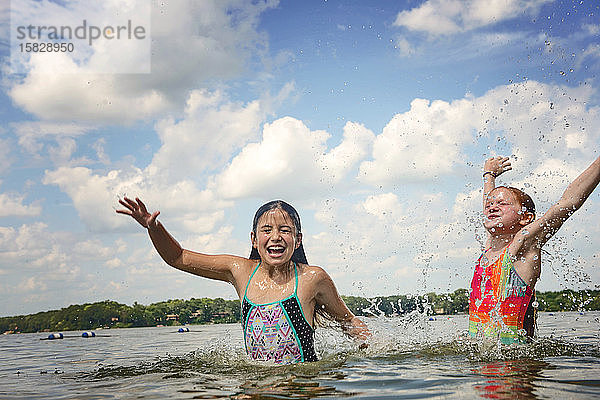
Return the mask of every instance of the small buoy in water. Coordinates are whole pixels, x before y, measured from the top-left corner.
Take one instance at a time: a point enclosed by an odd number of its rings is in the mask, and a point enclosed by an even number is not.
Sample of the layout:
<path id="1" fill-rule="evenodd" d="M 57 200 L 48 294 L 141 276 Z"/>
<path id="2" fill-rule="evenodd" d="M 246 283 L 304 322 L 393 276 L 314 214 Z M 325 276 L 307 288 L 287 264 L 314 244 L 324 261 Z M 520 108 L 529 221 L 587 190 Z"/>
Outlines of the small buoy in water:
<path id="1" fill-rule="evenodd" d="M 178 329 L 178 332 L 182 333 L 185 332 L 189 332 L 189 328 L 187 327 L 182 327 Z"/>
<path id="2" fill-rule="evenodd" d="M 95 337 L 95 335 L 96 337 L 95 332 L 84 332 L 82 333 L 82 337 L 87 338 L 91 337 Z"/>
<path id="3" fill-rule="evenodd" d="M 48 335 L 47 339 L 51 340 L 56 339 L 62 339 L 64 338 L 63 333 L 53 333 L 49 335 Z"/>

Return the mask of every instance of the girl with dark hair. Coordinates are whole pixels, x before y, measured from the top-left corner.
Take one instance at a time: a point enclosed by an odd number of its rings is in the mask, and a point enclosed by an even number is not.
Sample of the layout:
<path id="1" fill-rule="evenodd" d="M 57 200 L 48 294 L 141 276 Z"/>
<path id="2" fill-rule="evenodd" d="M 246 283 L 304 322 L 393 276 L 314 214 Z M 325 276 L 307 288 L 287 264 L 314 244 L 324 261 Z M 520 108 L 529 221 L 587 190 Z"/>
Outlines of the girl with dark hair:
<path id="1" fill-rule="evenodd" d="M 116 212 L 130 216 L 147 229 L 155 248 L 166 263 L 180 270 L 208 278 L 229 282 L 234 286 L 241 301 L 241 315 L 246 351 L 255 360 L 261 360 L 284 364 L 317 360 L 314 345 L 315 317 L 318 312 L 338 322 L 346 333 L 363 342 L 370 336 L 367 326 L 349 310 L 341 298 L 331 278 L 322 268 L 309 265 L 303 248 L 301 227 L 299 215 L 291 205 L 280 200 L 269 202 L 259 208 L 255 215 L 251 235 L 252 250 L 249 258 L 227 255 L 208 255 L 183 249 L 157 219 L 159 212 L 149 213 L 143 202 L 137 198 L 133 200 L 126 197 L 118 202 L 126 208 Z"/>
<path id="2" fill-rule="evenodd" d="M 580 208 L 600 182 L 600 156 L 569 185 L 558 202 L 551 207 L 542 217 L 536 219 L 534 203 L 530 196 L 517 188 L 501 186 L 495 187 L 495 179 L 504 172 L 512 169 L 508 157 L 494 157 L 485 161 L 483 176 L 484 180 L 483 201 L 484 226 L 488 233 L 484 251 L 477 263 L 471 285 L 469 313 L 469 334 L 474 337 L 479 336 L 497 338 L 505 344 L 524 342 L 526 337 L 534 336 L 536 314 L 534 304 L 535 285 L 541 273 L 541 248 L 560 228 L 563 224 L 576 210 Z"/>

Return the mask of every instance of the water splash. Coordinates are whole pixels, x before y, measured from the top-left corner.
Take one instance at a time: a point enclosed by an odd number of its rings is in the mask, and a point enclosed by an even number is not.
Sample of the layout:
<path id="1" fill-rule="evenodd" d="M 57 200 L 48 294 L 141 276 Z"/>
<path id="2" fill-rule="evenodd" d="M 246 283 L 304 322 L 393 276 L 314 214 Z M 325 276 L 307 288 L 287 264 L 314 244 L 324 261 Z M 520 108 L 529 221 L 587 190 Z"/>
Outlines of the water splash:
<path id="1" fill-rule="evenodd" d="M 236 343 L 215 342 L 211 346 L 181 355 L 168 354 L 131 365 L 102 365 L 94 371 L 64 378 L 88 381 L 101 381 L 151 375 L 158 375 L 162 379 L 183 379 L 206 382 L 218 377 L 219 382 L 230 382 L 236 395 L 271 394 L 276 397 L 280 390 L 294 390 L 298 393 L 311 392 L 313 397 L 334 393 L 322 380 L 336 379 L 336 373 L 350 365 L 369 363 L 402 363 L 411 359 L 430 359 L 436 362 L 452 363 L 456 360 L 478 363 L 520 360 L 524 359 L 542 361 L 551 357 L 589 357 L 600 358 L 600 348 L 597 341 L 577 343 L 570 339 L 564 339 L 559 332 L 548 335 L 552 317 L 547 317 L 545 335 L 523 344 L 502 345 L 496 340 L 469 337 L 466 332 L 467 315 L 446 316 L 430 316 L 425 312 L 414 311 L 405 315 L 392 317 L 381 315 L 363 318 L 373 335 L 369 340 L 367 349 L 359 349 L 358 344 L 335 327 L 317 328 L 315 345 L 320 361 L 316 362 L 282 366 L 249 360 L 243 349 Z"/>

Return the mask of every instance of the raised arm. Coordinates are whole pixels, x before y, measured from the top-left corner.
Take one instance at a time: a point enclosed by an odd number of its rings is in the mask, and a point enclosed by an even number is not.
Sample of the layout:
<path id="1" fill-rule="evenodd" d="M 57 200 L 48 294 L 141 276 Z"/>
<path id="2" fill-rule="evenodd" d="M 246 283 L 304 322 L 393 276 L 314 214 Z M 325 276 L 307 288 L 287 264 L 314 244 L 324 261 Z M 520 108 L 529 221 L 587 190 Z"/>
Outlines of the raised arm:
<path id="1" fill-rule="evenodd" d="M 556 233 L 567 219 L 577 210 L 581 207 L 600 182 L 600 156 L 572 182 L 567 188 L 558 202 L 551 207 L 542 217 L 527 226 L 530 236 L 530 241 L 533 240 L 541 247 Z"/>
<path id="2" fill-rule="evenodd" d="M 511 164 L 508 157 L 497 156 L 487 159 L 484 164 L 483 181 L 483 206 L 485 207 L 486 200 L 488 195 L 495 187 L 495 179 L 504 172 L 512 169 Z"/>
<path id="3" fill-rule="evenodd" d="M 138 198 L 133 200 L 126 197 L 118 201 L 125 209 L 116 210 L 117 213 L 131 216 L 146 229 L 155 248 L 164 261 L 171 266 L 180 270 L 208 278 L 230 282 L 238 288 L 239 277 L 237 271 L 250 261 L 245 258 L 227 255 L 208 255 L 183 249 L 180 245 L 157 219 L 160 212 L 149 213 L 144 203 Z"/>

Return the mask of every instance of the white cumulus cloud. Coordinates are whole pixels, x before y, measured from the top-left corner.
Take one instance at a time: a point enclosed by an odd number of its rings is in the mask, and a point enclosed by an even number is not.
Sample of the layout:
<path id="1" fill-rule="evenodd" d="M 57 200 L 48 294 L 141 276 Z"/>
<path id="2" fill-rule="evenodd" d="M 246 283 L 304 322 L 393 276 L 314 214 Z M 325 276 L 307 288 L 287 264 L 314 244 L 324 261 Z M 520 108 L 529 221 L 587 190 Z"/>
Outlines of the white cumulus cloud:
<path id="1" fill-rule="evenodd" d="M 394 25 L 404 27 L 412 31 L 424 32 L 433 35 L 449 35 L 471 30 L 496 23 L 519 16 L 524 13 L 535 15 L 543 4 L 550 2 L 552 0 L 469 0 L 465 1 L 457 0 L 429 0 L 410 10 L 401 11 L 397 16 Z"/>
<path id="2" fill-rule="evenodd" d="M 545 158 L 551 155 L 567 160 L 574 154 L 585 154 L 588 146 L 600 137 L 600 133 L 595 127 L 599 121 L 598 109 L 585 107 L 587 102 L 593 94 L 593 89 L 582 87 L 573 88 L 549 85 L 533 81 L 523 83 L 499 86 L 476 98 L 470 95 L 451 102 L 414 99 L 408 112 L 395 115 L 374 140 L 372 159 L 361 162 L 359 179 L 372 185 L 390 184 L 411 181 L 424 182 L 440 176 L 451 176 L 456 174 L 456 168 L 464 168 L 467 150 L 473 148 L 481 138 L 496 138 L 496 142 L 505 143 L 509 151 L 531 171 Z"/>
<path id="3" fill-rule="evenodd" d="M 10 75 L 5 78 L 9 95 L 16 105 L 41 119 L 65 121 L 89 121 L 99 123 L 124 123 L 138 121 L 178 110 L 190 89 L 198 88 L 206 79 L 232 78 L 243 71 L 247 62 L 265 47 L 266 38 L 257 31 L 258 19 L 262 12 L 277 5 L 276 1 L 249 3 L 234 0 L 224 1 L 211 0 L 199 2 L 153 2 L 151 12 L 151 73 L 121 74 L 90 72 L 88 66 L 72 58 L 68 52 L 54 54 L 51 58 L 36 54 L 24 61 L 25 77 Z M 89 58 L 89 62 L 97 61 L 106 65 L 127 62 L 132 56 L 132 48 L 123 48 L 109 54 L 102 53 L 103 46 L 97 44 Z M 53 14 L 59 16 L 61 12 L 78 17 L 70 18 L 81 23 L 81 16 L 90 8 L 88 2 L 78 0 L 61 5 L 55 4 L 51 7 Z M 107 22 L 115 20 L 110 7 L 97 6 L 98 20 Z M 34 9 L 42 7 L 28 1 L 29 6 Z"/>
<path id="4" fill-rule="evenodd" d="M 261 142 L 247 144 L 222 173 L 216 176 L 211 186 L 225 198 L 237 198 L 251 196 L 286 196 L 300 198 L 312 197 L 315 192 L 322 192 L 330 189 L 344 178 L 369 151 L 375 134 L 359 124 L 349 122 L 345 125 L 343 138 L 340 144 L 328 151 L 327 140 L 331 137 L 329 133 L 321 130 L 311 131 L 303 122 L 291 117 L 284 117 L 264 126 Z"/>
<path id="5" fill-rule="evenodd" d="M 39 216 L 42 209 L 40 205 L 36 204 L 24 204 L 25 196 L 14 193 L 0 193 L 0 217 L 14 216 L 25 217 Z"/>

